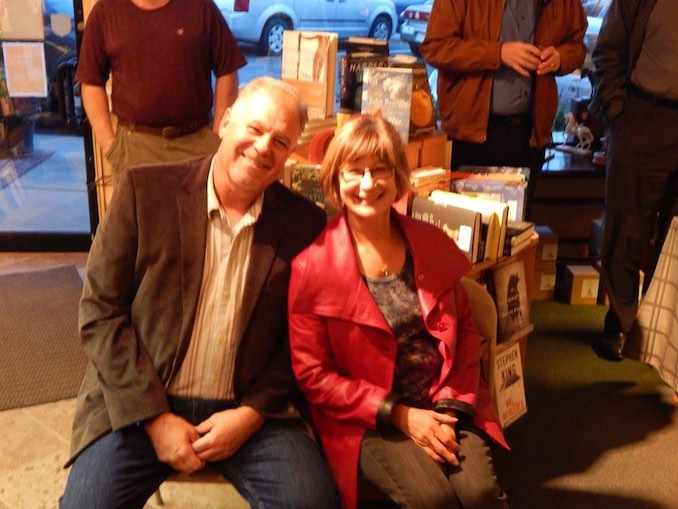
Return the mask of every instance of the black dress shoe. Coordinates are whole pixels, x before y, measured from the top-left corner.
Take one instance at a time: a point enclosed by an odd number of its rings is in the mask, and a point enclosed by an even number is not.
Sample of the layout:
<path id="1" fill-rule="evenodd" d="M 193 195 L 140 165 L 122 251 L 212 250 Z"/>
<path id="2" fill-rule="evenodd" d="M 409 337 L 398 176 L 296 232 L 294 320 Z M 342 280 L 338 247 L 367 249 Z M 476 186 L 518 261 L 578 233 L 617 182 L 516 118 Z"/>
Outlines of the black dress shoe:
<path id="1" fill-rule="evenodd" d="M 617 333 L 605 333 L 595 340 L 592 347 L 597 356 L 604 360 L 615 361 L 620 361 L 624 359 L 623 350 L 626 339 L 626 334 L 622 332 Z"/>

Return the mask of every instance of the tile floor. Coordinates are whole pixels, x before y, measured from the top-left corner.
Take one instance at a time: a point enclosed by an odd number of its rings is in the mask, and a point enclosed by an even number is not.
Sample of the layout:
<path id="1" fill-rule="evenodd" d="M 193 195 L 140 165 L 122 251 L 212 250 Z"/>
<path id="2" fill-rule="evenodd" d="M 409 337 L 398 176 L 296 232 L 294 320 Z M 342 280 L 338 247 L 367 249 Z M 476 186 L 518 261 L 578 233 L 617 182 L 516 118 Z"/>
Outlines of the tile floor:
<path id="1" fill-rule="evenodd" d="M 0 505 L 0 509 L 52 509 L 58 507 L 58 499 L 63 490 L 68 472 L 62 468 L 67 458 L 71 425 L 73 417 L 75 399 L 69 399 L 52 403 L 8 410 L 0 412 Z M 146 505 L 144 509 L 214 509 L 227 507 L 231 509 L 244 509 L 250 507 L 230 485 L 206 483 L 184 483 L 168 482 L 162 486 L 164 505 L 159 505 L 153 497 Z M 25 253 L 0 253 L 0 275 L 31 270 L 43 270 L 73 263 L 82 273 L 86 260 L 86 253 L 45 253 L 41 254 Z"/>

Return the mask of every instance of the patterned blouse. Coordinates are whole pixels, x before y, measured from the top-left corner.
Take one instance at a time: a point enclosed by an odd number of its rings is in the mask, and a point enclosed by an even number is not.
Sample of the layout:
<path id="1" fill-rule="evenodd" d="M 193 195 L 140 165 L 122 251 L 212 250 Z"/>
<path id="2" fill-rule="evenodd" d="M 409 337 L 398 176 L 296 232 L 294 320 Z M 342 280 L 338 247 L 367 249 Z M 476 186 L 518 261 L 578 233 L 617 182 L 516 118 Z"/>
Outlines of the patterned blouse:
<path id="1" fill-rule="evenodd" d="M 427 393 L 441 370 L 443 359 L 438 350 L 438 341 L 428 333 L 425 327 L 418 300 L 414 280 L 413 264 L 409 251 L 407 251 L 405 263 L 400 273 L 378 278 L 365 277 L 368 288 L 396 337 L 398 344 L 393 386 L 393 391 L 401 396 L 400 402 L 412 407 L 430 409 L 433 405 Z"/>

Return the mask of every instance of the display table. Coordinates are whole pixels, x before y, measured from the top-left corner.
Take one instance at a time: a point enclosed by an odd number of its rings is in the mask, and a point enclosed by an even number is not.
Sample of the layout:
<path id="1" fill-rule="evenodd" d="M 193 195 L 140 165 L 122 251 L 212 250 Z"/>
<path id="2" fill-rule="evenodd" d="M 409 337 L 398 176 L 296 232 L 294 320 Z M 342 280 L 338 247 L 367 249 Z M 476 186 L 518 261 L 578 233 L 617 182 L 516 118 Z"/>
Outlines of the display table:
<path id="1" fill-rule="evenodd" d="M 558 254 L 559 263 L 587 263 L 589 258 L 589 245 L 593 220 L 598 219 L 602 216 L 604 208 L 605 184 L 605 167 L 592 164 L 591 156 L 579 156 L 550 149 L 548 153 L 553 153 L 553 157 L 545 163 L 537 184 L 532 202 L 529 220 L 539 225 L 547 225 L 559 238 Z"/>

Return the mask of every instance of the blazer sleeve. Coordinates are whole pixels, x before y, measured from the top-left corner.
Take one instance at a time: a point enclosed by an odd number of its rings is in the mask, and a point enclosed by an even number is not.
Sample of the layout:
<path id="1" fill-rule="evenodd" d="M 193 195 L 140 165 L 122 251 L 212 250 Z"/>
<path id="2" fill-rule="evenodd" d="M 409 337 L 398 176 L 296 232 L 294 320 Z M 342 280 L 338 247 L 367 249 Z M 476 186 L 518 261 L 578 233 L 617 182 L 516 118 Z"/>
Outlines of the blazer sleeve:
<path id="1" fill-rule="evenodd" d="M 136 201 L 134 185 L 129 172 L 125 172 L 116 187 L 114 198 L 96 234 L 88 257 L 87 270 L 79 311 L 79 324 L 81 341 L 91 363 L 95 366 L 108 413 L 114 430 L 151 417 L 169 409 L 164 388 L 151 357 L 138 337 L 131 321 L 130 312 L 135 292 L 135 264 L 138 241 L 138 225 L 136 219 Z"/>

